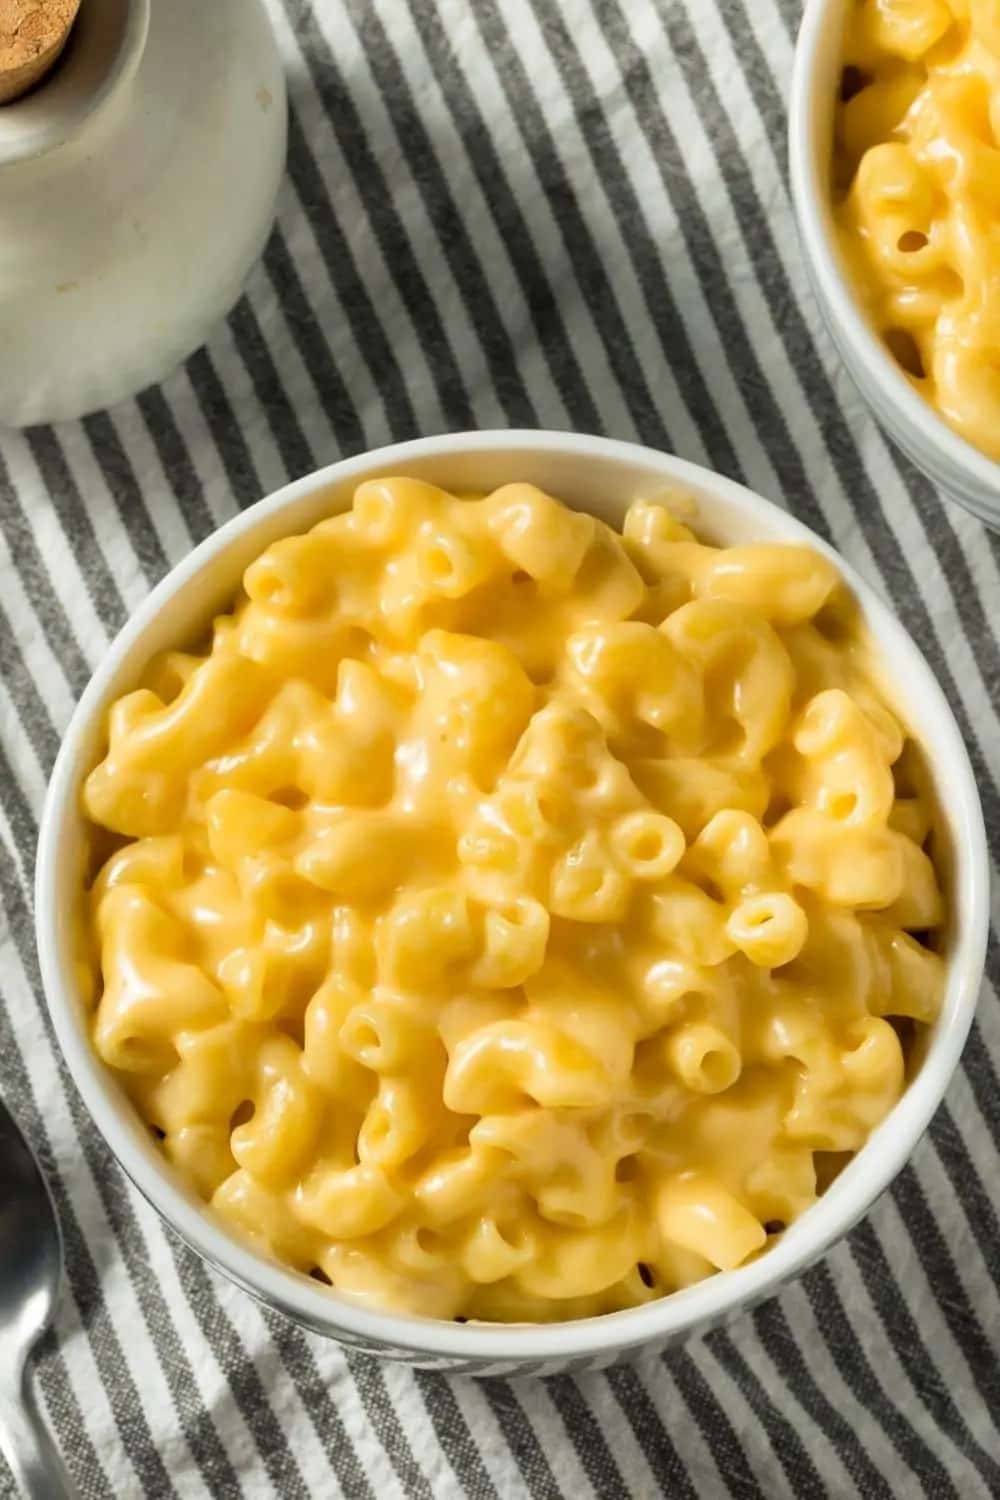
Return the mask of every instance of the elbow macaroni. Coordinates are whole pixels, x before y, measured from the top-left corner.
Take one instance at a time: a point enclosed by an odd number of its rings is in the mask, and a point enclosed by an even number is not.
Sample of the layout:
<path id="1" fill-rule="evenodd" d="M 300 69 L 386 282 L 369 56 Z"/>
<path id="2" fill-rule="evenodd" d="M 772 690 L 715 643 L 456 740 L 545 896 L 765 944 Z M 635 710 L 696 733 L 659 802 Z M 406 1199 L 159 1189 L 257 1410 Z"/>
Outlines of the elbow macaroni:
<path id="1" fill-rule="evenodd" d="M 908 377 L 959 433 L 993 458 L 1000 458 L 1000 13 L 991 0 L 854 0 L 847 20 L 840 104 L 837 109 L 834 179 L 841 196 L 834 207 L 842 246 L 850 271 L 873 323 Z"/>
<path id="2" fill-rule="evenodd" d="M 926 939 L 945 917 L 931 851 L 934 807 L 913 773 L 914 754 L 867 679 L 831 564 L 801 546 L 705 547 L 663 507 L 636 501 L 620 535 L 523 483 L 468 501 L 408 479 L 365 482 L 349 511 L 271 547 L 246 572 L 244 593 L 201 654 L 170 653 L 109 713 L 107 753 L 84 785 L 85 812 L 118 840 L 88 892 L 98 971 L 92 1039 L 177 1167 L 227 1222 L 274 1256 L 359 1300 L 440 1317 L 555 1319 L 623 1308 L 744 1262 L 814 1202 L 828 1175 L 822 1154 L 856 1152 L 904 1088 L 903 1028 L 935 1018 L 943 964 Z"/>

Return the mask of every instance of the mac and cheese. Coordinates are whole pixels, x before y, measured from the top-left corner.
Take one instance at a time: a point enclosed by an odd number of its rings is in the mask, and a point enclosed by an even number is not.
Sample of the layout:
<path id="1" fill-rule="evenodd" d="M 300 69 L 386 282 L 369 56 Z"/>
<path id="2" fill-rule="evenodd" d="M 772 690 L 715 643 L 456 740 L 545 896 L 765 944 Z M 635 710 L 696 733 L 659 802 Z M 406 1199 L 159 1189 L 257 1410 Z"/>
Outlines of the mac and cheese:
<path id="1" fill-rule="evenodd" d="M 873 324 L 911 381 L 961 435 L 993 457 L 1000 458 L 1000 9 L 995 0 L 853 0 L 846 27 L 841 99 L 837 111 L 834 174 L 840 241 L 851 272 Z"/>
<path id="2" fill-rule="evenodd" d="M 864 674 L 847 603 L 831 562 L 799 545 L 704 546 L 660 504 L 635 501 L 619 534 L 524 483 L 466 500 L 406 478 L 362 483 L 349 511 L 272 546 L 245 572 L 244 593 L 202 650 L 168 652 L 109 713 L 107 754 L 85 782 L 85 812 L 116 840 L 88 892 L 95 944 L 94 1042 L 173 1162 L 222 1217 L 280 1260 L 372 1304 L 448 1318 L 558 1319 L 627 1307 L 744 1262 L 802 1213 L 900 1096 L 906 1071 L 902 1035 L 938 1011 L 943 963 L 925 939 L 942 922 L 942 898 L 928 850 L 932 817 L 911 746 Z"/>

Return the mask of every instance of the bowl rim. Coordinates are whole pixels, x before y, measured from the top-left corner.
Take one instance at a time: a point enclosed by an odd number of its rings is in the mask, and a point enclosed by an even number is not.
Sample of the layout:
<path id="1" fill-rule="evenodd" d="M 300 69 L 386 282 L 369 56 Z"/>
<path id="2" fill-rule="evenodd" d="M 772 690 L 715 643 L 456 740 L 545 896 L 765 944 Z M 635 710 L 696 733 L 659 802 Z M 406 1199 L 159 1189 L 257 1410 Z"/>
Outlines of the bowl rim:
<path id="1" fill-rule="evenodd" d="M 818 89 L 816 75 L 827 60 L 829 48 L 841 47 L 844 11 L 851 0 L 807 0 L 794 51 L 788 109 L 788 152 L 790 191 L 805 260 L 834 336 L 849 345 L 859 363 L 873 372 L 881 393 L 902 427 L 921 434 L 924 442 L 936 450 L 943 461 L 976 485 L 994 494 L 1000 511 L 1000 460 L 995 460 L 953 429 L 935 406 L 915 391 L 866 319 L 840 253 L 819 149 L 825 126 L 824 111 L 834 105 Z"/>
<path id="2" fill-rule="evenodd" d="M 985 831 L 973 770 L 948 702 L 920 652 L 886 604 L 834 549 L 790 514 L 745 487 L 700 466 L 640 445 L 564 432 L 502 430 L 448 434 L 394 444 L 333 463 L 286 485 L 228 520 L 182 559 L 135 610 L 98 665 L 71 718 L 51 776 L 40 827 L 35 888 L 37 943 L 45 997 L 68 1070 L 94 1122 L 122 1169 L 172 1230 L 211 1265 L 263 1302 L 280 1309 L 317 1332 L 377 1350 L 457 1364 L 612 1357 L 650 1342 L 659 1343 L 754 1304 L 821 1255 L 862 1216 L 900 1171 L 937 1108 L 955 1070 L 973 1018 L 985 960 L 989 907 L 989 868 Z M 371 1309 L 331 1294 L 303 1275 L 270 1260 L 222 1227 L 206 1206 L 194 1200 L 137 1130 L 129 1105 L 89 1042 L 83 1005 L 75 991 L 69 925 L 56 900 L 64 830 L 79 816 L 76 800 L 87 734 L 104 708 L 110 683 L 141 643 L 165 602 L 239 539 L 297 502 L 329 487 L 356 483 L 368 472 L 404 471 L 411 461 L 497 452 L 523 454 L 526 470 L 534 458 L 602 459 L 633 471 L 638 465 L 662 474 L 664 486 L 682 486 L 724 502 L 740 514 L 771 522 L 770 534 L 806 543 L 834 560 L 862 609 L 873 639 L 887 660 L 906 659 L 906 681 L 916 683 L 946 747 L 937 764 L 947 774 L 955 847 L 954 885 L 960 921 L 942 1013 L 919 1070 L 890 1114 L 827 1192 L 759 1260 L 635 1308 L 591 1318 L 551 1324 L 463 1324 Z"/>

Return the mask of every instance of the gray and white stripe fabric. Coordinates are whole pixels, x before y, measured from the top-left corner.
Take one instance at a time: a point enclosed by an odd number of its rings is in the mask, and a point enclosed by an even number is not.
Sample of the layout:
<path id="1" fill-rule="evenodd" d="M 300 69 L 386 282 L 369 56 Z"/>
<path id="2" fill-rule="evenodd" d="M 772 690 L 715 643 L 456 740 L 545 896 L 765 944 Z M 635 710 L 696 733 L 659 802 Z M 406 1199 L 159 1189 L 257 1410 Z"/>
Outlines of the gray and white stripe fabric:
<path id="1" fill-rule="evenodd" d="M 519 1497 L 926 1497 L 968 1500 L 1000 1493 L 1000 1009 L 1000 949 L 991 941 L 987 987 L 960 1074 L 911 1166 L 852 1237 L 777 1299 L 668 1355 L 581 1378 L 479 1383 L 378 1364 L 303 1333 L 205 1270 L 128 1187 L 84 1113 L 59 1058 L 40 993 L 29 900 L 38 813 L 62 727 L 109 639 L 157 579 L 216 524 L 294 475 L 388 440 L 464 427 L 551 426 L 636 438 L 720 469 L 780 501 L 834 543 L 888 597 L 929 658 L 964 730 L 980 783 L 994 856 L 1000 855 L 1000 541 L 943 499 L 885 443 L 832 354 L 808 295 L 786 191 L 784 98 L 800 4 L 789 0 L 269 0 L 291 84 L 290 161 L 275 232 L 241 302 L 204 348 L 163 386 L 81 423 L 0 436 L 0 1085 L 50 1170 L 65 1231 L 69 1287 L 40 1368 L 43 1400 L 83 1497 Z"/>

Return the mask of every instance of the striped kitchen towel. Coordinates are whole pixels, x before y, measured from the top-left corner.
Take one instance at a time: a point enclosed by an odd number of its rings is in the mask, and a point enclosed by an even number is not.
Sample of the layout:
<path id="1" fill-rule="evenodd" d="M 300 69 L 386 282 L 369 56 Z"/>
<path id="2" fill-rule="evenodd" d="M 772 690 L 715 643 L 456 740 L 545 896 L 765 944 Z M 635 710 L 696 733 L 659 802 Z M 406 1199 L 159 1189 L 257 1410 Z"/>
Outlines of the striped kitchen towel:
<path id="1" fill-rule="evenodd" d="M 604 1373 L 525 1384 L 440 1377 L 344 1353 L 256 1306 L 168 1236 L 111 1162 L 61 1067 L 40 995 L 29 901 L 37 818 L 62 727 L 109 639 L 158 578 L 216 524 L 296 474 L 368 446 L 443 429 L 540 425 L 634 437 L 715 467 L 781 502 L 829 539 L 888 596 L 936 670 L 965 734 L 980 782 L 994 854 L 1000 849 L 1000 541 L 941 497 L 887 446 L 831 352 L 807 290 L 787 196 L 784 99 L 800 5 L 789 0 L 269 0 L 291 86 L 290 159 L 277 226 L 243 299 L 209 344 L 163 386 L 81 423 L 0 436 L 0 1088 L 24 1121 L 52 1174 L 66 1237 L 69 1286 L 40 1370 L 45 1405 L 83 1497 L 501 1497 L 912 1497 L 1000 1495 L 1000 1237 L 995 1206 L 1000 1175 L 1000 955 L 991 945 L 987 988 L 960 1074 L 913 1163 L 850 1239 L 770 1303 L 683 1348 Z"/>

